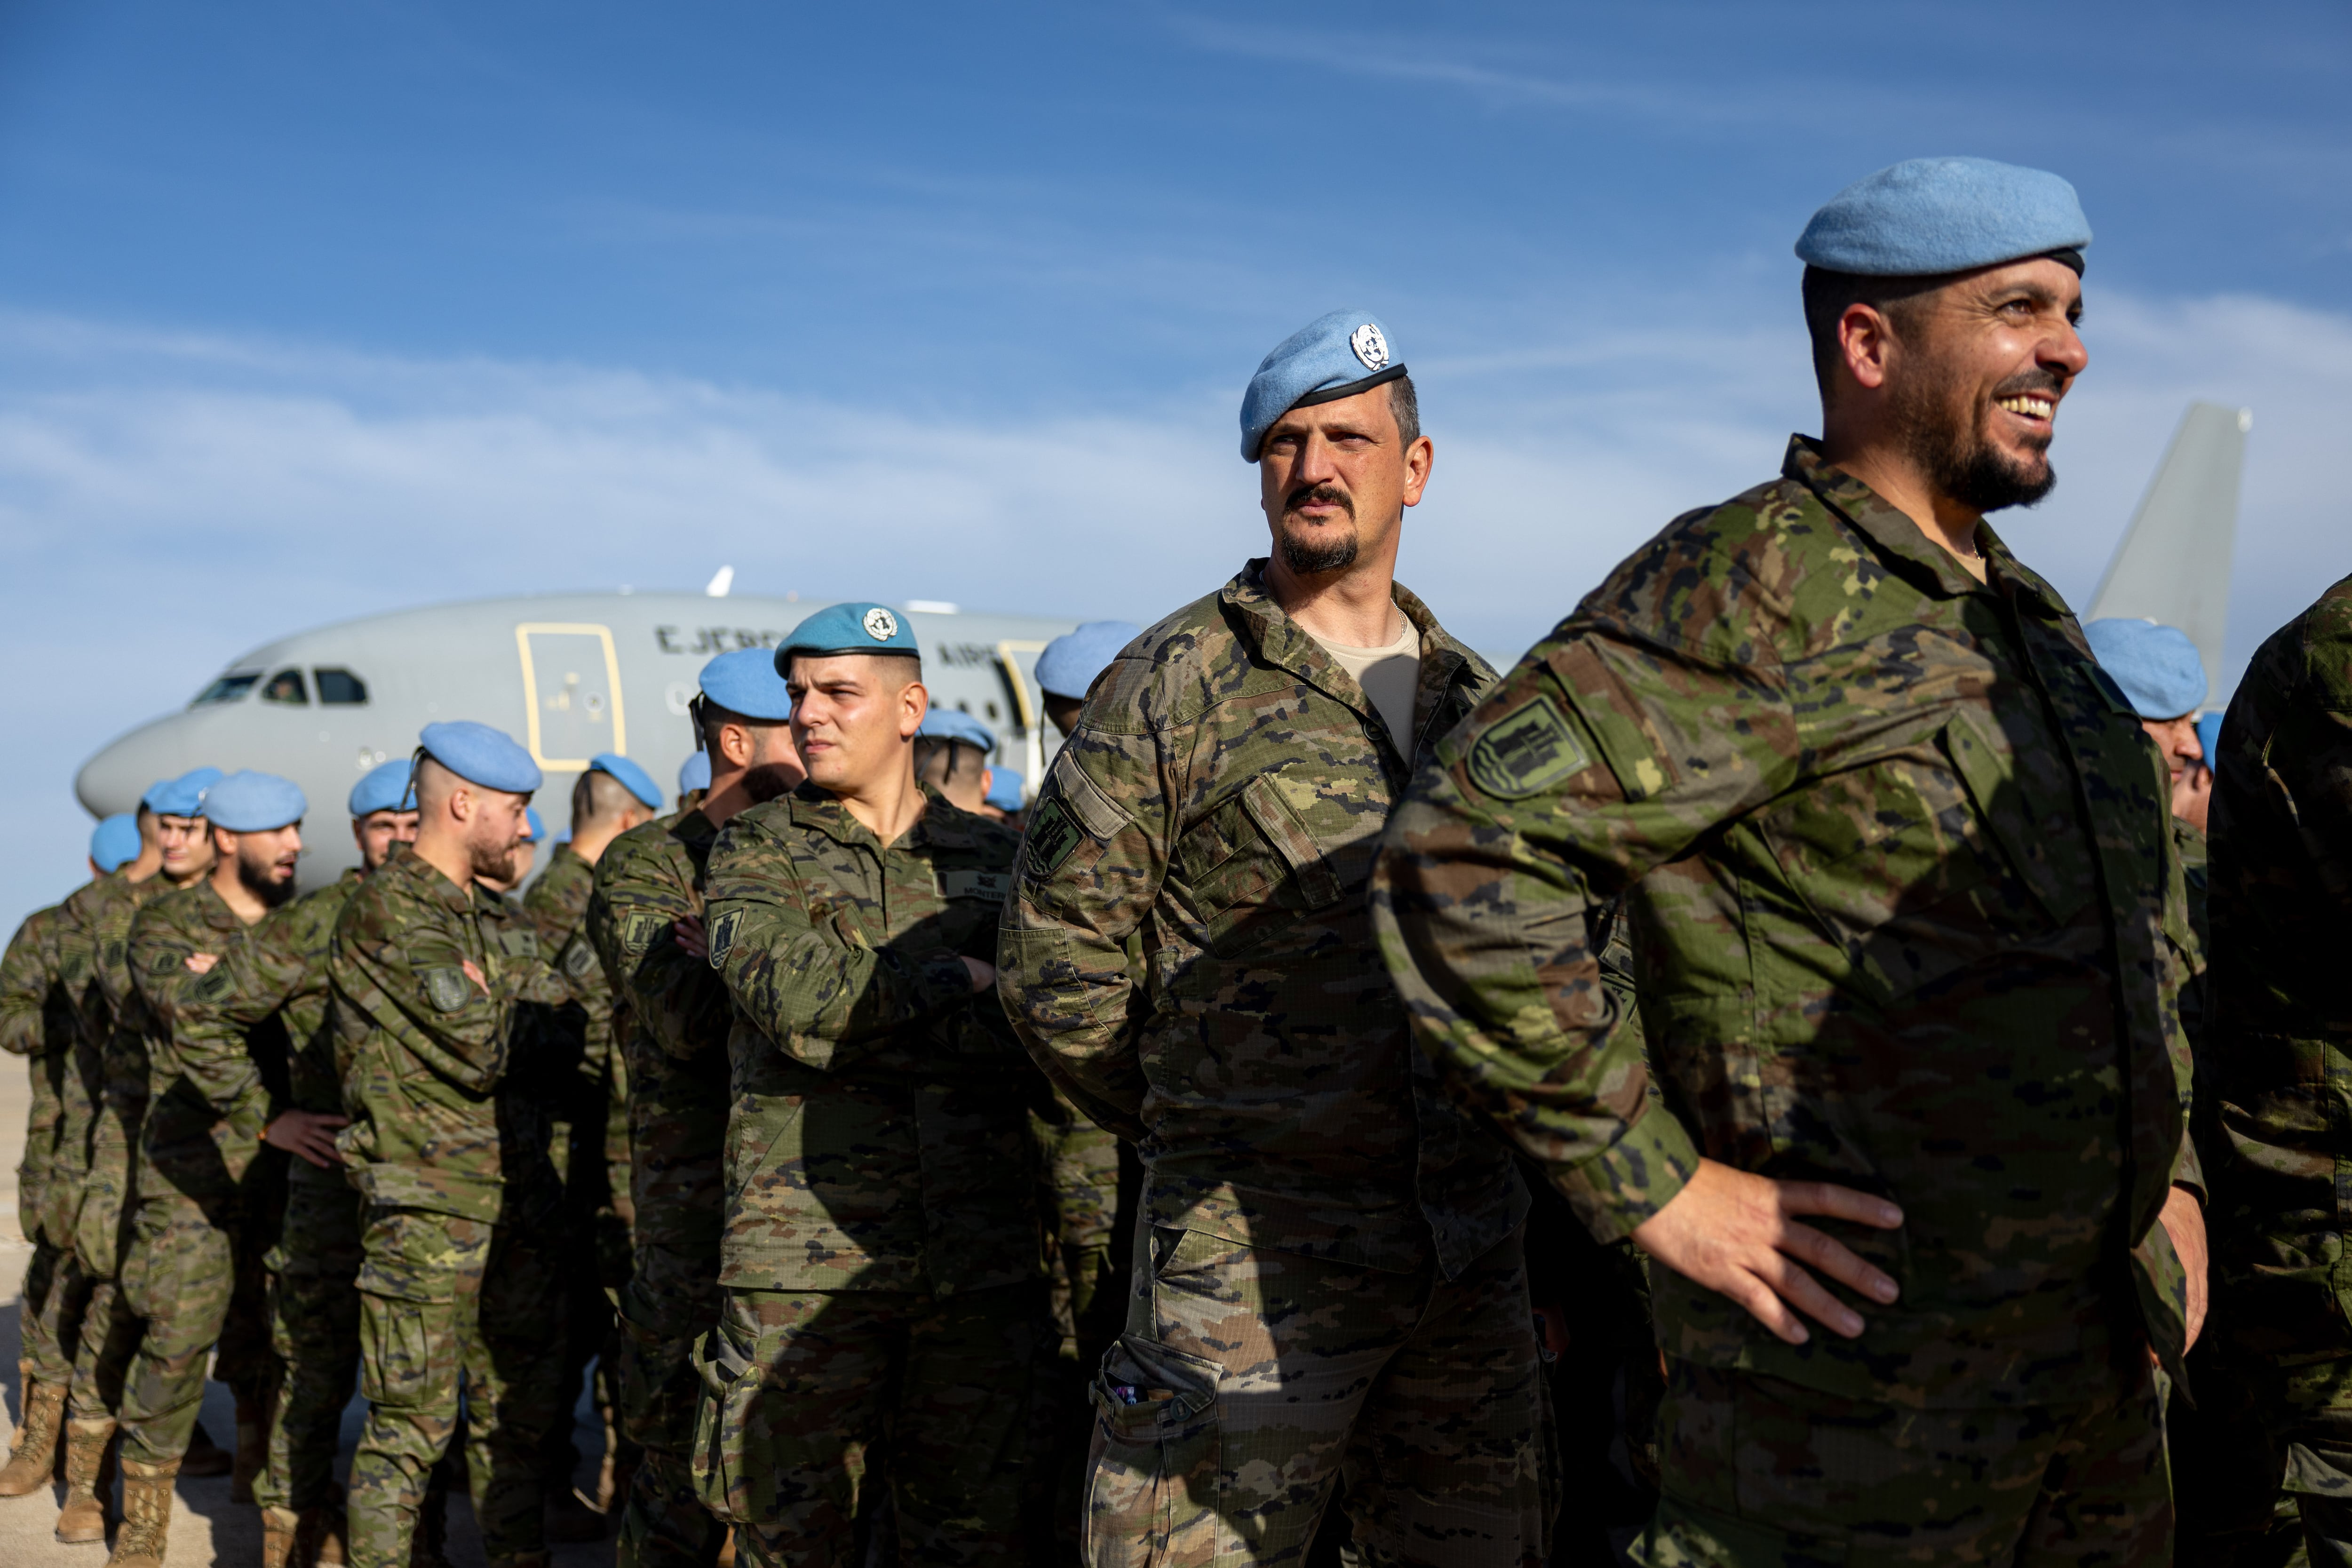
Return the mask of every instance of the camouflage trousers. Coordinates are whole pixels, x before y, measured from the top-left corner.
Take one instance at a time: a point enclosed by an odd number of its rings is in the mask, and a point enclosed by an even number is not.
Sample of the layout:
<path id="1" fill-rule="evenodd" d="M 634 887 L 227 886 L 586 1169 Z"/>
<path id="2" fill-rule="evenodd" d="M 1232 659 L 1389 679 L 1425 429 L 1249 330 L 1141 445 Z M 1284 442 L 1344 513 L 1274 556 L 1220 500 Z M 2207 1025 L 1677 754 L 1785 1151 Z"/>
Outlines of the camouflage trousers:
<path id="1" fill-rule="evenodd" d="M 70 1384 L 81 1320 L 89 1297 L 90 1284 L 72 1251 L 59 1248 L 44 1237 L 35 1242 L 34 1255 L 21 1285 L 21 1351 L 34 1382 L 59 1386 Z"/>
<path id="2" fill-rule="evenodd" d="M 2200 1402 L 2196 1410 L 2177 1412 L 2174 1476 L 2181 1504 L 2182 1535 L 2176 1561 L 2190 1568 L 2269 1568 L 2306 1561 L 2316 1568 L 2352 1566 L 2352 1358 L 2281 1367 L 2218 1343 L 2192 1353 L 2189 1373 Z"/>
<path id="3" fill-rule="evenodd" d="M 143 1197 L 137 1205 L 120 1280 L 121 1300 L 143 1325 L 124 1383 L 118 1413 L 124 1459 L 153 1465 L 174 1463 L 184 1455 L 197 1418 L 210 1357 L 220 1342 L 241 1281 L 237 1240 L 232 1229 L 195 1199 L 170 1190 Z"/>
<path id="4" fill-rule="evenodd" d="M 290 1183 L 280 1239 L 266 1257 L 272 1348 L 281 1369 L 267 1464 L 254 1489 L 257 1504 L 299 1511 L 333 1504 L 337 1495 L 332 1472 L 343 1415 L 358 1370 L 362 1197 L 339 1180 L 301 1176 Z"/>
<path id="5" fill-rule="evenodd" d="M 904 1561 L 943 1565 L 1017 1565 L 1024 1561 L 1021 1516 L 1031 1473 L 1032 1380 L 1050 1351 L 1050 1329 L 1041 1286 L 1015 1284 L 941 1297 L 902 1292 L 728 1290 L 720 1323 L 697 1347 L 695 1362 L 707 1388 L 698 1420 L 693 1468 L 706 1507 L 734 1525 L 739 1557 L 761 1568 L 846 1568 L 862 1560 L 857 1524 L 878 1510 L 872 1481 L 881 1482 Z"/>
<path id="6" fill-rule="evenodd" d="M 121 1404 L 124 1384 L 143 1326 L 122 1295 L 120 1275 L 126 1247 L 135 1167 L 134 1152 L 123 1121 L 110 1108 L 94 1121 L 89 1161 L 72 1215 L 73 1248 L 90 1288 L 74 1354 L 68 1413 L 74 1419 L 114 1419 Z"/>
<path id="7" fill-rule="evenodd" d="M 1388 1272 L 1250 1247 L 1196 1232 L 1153 1226 L 1137 1268 L 1128 1330 L 1106 1356 L 1089 1391 L 1097 1410 L 1083 1527 L 1084 1559 L 1094 1568 L 1202 1568 L 1303 1563 L 1340 1477 L 1356 1546 L 1368 1562 L 1517 1568 L 1545 1561 L 1552 1498 L 1548 1410 L 1528 1302 L 1520 1235 L 1515 1233 L 1451 1282 L 1427 1265 L 1412 1273 Z"/>
<path id="8" fill-rule="evenodd" d="M 486 1553 L 493 1564 L 545 1550 L 541 1444 L 551 1423 L 569 1415 L 555 1383 L 561 1359 L 545 1353 L 556 1329 L 557 1260 L 547 1250 L 488 1223 L 424 1211 L 376 1205 L 364 1212 L 360 1290 L 361 1390 L 369 1402 L 367 1423 L 352 1463 L 349 1488 L 350 1561 L 353 1568 L 406 1568 L 431 1473 L 451 1445 L 462 1407 L 469 1438 L 468 1485 Z"/>
<path id="9" fill-rule="evenodd" d="M 2105 1401 L 2078 1405 L 1922 1409 L 1832 1395 L 1773 1378 L 1675 1360 L 1658 1421 L 1662 1502 L 1633 1557 L 1652 1568 L 1747 1568 L 1853 1563 L 2111 1564 L 2123 1568 L 2169 1563 L 2173 1521 L 2158 1383 L 2146 1367 Z"/>
<path id="10" fill-rule="evenodd" d="M 698 1252 L 674 1249 L 648 1240 L 637 1246 L 634 1272 L 620 1294 L 619 1315 L 623 1339 L 620 1360 L 619 1415 L 621 1429 L 644 1450 L 624 1503 L 616 1554 L 617 1568 L 711 1568 L 724 1542 L 728 1529 L 701 1504 L 691 1467 L 696 1422 L 704 1389 L 691 1353 L 697 1341 L 719 1323 L 723 1292 L 717 1283 L 719 1258 L 716 1245 Z"/>

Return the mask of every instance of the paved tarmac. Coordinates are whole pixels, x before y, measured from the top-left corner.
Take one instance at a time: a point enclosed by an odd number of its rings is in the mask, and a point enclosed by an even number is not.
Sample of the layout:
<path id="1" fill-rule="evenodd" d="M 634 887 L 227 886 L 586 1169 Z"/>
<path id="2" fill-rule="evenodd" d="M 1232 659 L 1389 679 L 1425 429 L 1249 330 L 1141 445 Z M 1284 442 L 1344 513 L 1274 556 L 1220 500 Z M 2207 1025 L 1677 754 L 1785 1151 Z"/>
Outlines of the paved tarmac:
<path id="1" fill-rule="evenodd" d="M 32 1252 L 17 1226 L 16 1172 L 21 1154 L 30 1090 L 26 1064 L 16 1058 L 0 1058 L 0 1386 L 11 1434 L 23 1408 L 18 1373 L 20 1283 Z M 169 1539 L 167 1568 L 253 1568 L 260 1562 L 261 1529 L 257 1509 L 229 1502 L 229 1478 L 182 1479 Z M 52 1531 L 62 1485 L 49 1492 L 0 1500 L 0 1563 L 11 1568 L 103 1568 L 104 1552 L 96 1544 L 68 1546 L 56 1542 Z M 454 1496 L 449 1508 L 448 1549 L 455 1568 L 484 1568 L 484 1555 L 467 1500 Z M 577 1479 L 593 1492 L 603 1447 L 601 1426 L 583 1399 L 576 1414 L 575 1441 L 584 1458 Z M 234 1400 L 225 1384 L 208 1382 L 201 1416 L 208 1431 L 226 1447 L 234 1439 Z M 609 1568 L 614 1555 L 610 1539 L 603 1542 L 553 1547 L 553 1568 Z M 355 1396 L 343 1416 L 339 1473 L 347 1468 L 365 1407 Z"/>

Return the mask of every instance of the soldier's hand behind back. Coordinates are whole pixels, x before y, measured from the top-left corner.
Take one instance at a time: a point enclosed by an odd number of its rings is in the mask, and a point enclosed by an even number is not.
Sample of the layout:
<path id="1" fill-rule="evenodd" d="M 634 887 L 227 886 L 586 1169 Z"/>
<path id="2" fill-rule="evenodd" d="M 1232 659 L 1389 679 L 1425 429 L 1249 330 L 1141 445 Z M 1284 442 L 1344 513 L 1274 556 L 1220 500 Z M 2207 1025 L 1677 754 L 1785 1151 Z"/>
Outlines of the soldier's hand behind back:
<path id="1" fill-rule="evenodd" d="M 973 993 L 978 994 L 992 990 L 996 985 L 997 971 L 994 964 L 965 954 L 963 961 L 971 975 Z"/>
<path id="2" fill-rule="evenodd" d="M 1885 1229 L 1897 1228 L 1904 1221 L 1900 1208 L 1885 1199 L 1832 1184 L 1775 1181 L 1704 1158 L 1687 1186 L 1632 1234 L 1635 1245 L 1667 1267 L 1737 1301 L 1786 1342 L 1802 1344 L 1811 1335 L 1792 1307 L 1847 1339 L 1860 1336 L 1864 1321 L 1822 1285 L 1801 1263 L 1885 1304 L 1895 1300 L 1899 1289 L 1893 1279 L 1823 1233 L 1796 1221 L 1799 1215 L 1822 1215 Z"/>
<path id="3" fill-rule="evenodd" d="M 688 914 L 672 921 L 672 931 L 675 942 L 686 956 L 695 959 L 707 959 L 709 955 L 708 938 L 701 917 Z"/>
<path id="4" fill-rule="evenodd" d="M 318 1113 L 289 1109 L 271 1120 L 263 1135 L 266 1142 L 275 1147 L 292 1152 L 321 1169 L 344 1163 L 334 1142 L 334 1131 L 350 1123 L 347 1116 Z"/>

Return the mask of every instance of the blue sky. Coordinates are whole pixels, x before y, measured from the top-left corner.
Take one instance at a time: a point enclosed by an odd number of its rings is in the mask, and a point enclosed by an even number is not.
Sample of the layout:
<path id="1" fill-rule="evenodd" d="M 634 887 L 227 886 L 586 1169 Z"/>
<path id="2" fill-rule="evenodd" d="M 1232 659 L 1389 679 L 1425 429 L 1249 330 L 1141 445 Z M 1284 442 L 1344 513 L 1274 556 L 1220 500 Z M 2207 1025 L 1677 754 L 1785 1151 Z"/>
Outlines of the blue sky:
<path id="1" fill-rule="evenodd" d="M 107 736 L 183 701 L 237 650 L 291 628 L 407 603 L 541 588 L 698 584 L 729 561 L 740 592 L 832 593 L 1149 619 L 1218 583 L 1263 537 L 1232 411 L 1256 357 L 1306 318 L 1350 301 L 1381 313 L 1420 384 L 1439 471 L 1409 531 L 1403 575 L 1479 647 L 1513 655 L 1666 518 L 1768 477 L 1788 432 L 1814 424 L 1789 246 L 1811 208 L 1846 182 L 1902 156 L 1963 152 L 2053 167 L 2077 183 L 2097 233 L 2087 283 L 2093 364 L 2061 422 L 2057 496 L 2002 528 L 2070 594 L 2085 600 L 2184 405 L 2194 396 L 2254 406 L 2231 638 L 2236 659 L 2352 562 L 2338 497 L 2352 388 L 2352 16 L 2340 5 L 1720 5 L 1250 8 L 144 3 L 0 4 L 0 639 L 11 750 L 0 916 L 69 886 L 79 848 L 70 773 Z"/>

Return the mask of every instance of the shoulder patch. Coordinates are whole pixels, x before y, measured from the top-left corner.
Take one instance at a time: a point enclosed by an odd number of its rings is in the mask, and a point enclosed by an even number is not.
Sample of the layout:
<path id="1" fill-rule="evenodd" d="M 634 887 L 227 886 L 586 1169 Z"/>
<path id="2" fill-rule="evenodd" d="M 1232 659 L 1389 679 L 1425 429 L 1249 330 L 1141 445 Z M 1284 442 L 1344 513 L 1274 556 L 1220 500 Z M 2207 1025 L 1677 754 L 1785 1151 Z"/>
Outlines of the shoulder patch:
<path id="1" fill-rule="evenodd" d="M 977 899 L 1003 900 L 1011 891 L 1012 879 L 1008 872 L 968 868 L 946 870 L 940 874 L 940 880 L 942 895 L 945 899 Z"/>
<path id="2" fill-rule="evenodd" d="M 1027 826 L 1025 856 L 1035 875 L 1051 874 L 1067 860 L 1085 835 L 1058 799 L 1050 799 L 1038 810 Z"/>
<path id="3" fill-rule="evenodd" d="M 708 949 L 709 964 L 715 969 L 722 967 L 730 951 L 742 919 L 742 910 L 731 910 L 721 914 L 709 925 Z"/>
<path id="4" fill-rule="evenodd" d="M 159 951 L 151 961 L 151 973 L 160 975 L 167 974 L 181 967 L 183 960 L 180 955 L 169 951 Z"/>
<path id="5" fill-rule="evenodd" d="M 640 911 L 632 913 L 621 923 L 620 944 L 628 952 L 636 952 L 650 949 L 672 923 L 668 919 L 655 913 Z"/>
<path id="6" fill-rule="evenodd" d="M 1532 797 L 1590 765 L 1591 760 L 1552 697 L 1547 692 L 1508 712 L 1486 729 L 1471 749 L 1465 763 L 1472 781 L 1486 795 L 1498 799 L 1516 800 Z"/>
<path id="7" fill-rule="evenodd" d="M 444 965 L 426 969 L 423 974 L 427 998 L 437 1010 L 446 1013 L 455 1013 L 463 1009 L 466 1005 L 469 984 L 461 969 Z"/>
<path id="8" fill-rule="evenodd" d="M 199 980 L 194 988 L 196 996 L 206 1003 L 216 1003 L 227 997 L 233 989 L 234 980 L 226 965 L 216 965 Z"/>
<path id="9" fill-rule="evenodd" d="M 574 936 L 567 944 L 562 958 L 562 966 L 564 973 L 575 981 L 586 979 L 596 963 L 596 958 L 589 943 L 580 936 Z"/>

